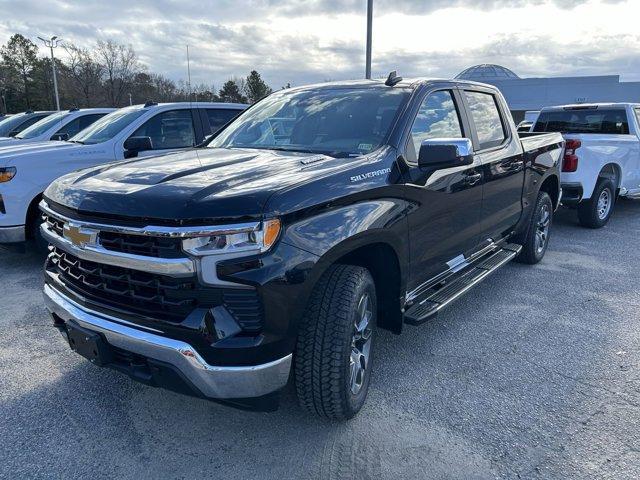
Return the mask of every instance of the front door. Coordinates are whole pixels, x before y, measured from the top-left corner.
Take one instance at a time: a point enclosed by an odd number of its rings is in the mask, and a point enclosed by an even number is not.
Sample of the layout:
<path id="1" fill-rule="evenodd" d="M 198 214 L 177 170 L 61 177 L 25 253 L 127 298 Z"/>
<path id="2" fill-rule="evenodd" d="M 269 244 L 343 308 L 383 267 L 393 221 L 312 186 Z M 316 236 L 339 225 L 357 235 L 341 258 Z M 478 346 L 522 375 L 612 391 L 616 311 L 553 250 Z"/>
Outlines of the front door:
<path id="1" fill-rule="evenodd" d="M 422 102 L 412 126 L 406 149 L 406 159 L 410 166 L 406 197 L 413 207 L 408 216 L 409 228 L 411 277 L 409 281 L 409 291 L 440 274 L 464 264 L 465 258 L 477 248 L 479 237 L 479 225 L 482 200 L 482 178 L 480 161 L 476 158 L 471 165 L 424 172 L 417 165 L 417 157 L 422 141 L 435 138 L 469 138 L 460 111 L 458 97 L 454 90 L 438 90 L 428 94 Z"/>

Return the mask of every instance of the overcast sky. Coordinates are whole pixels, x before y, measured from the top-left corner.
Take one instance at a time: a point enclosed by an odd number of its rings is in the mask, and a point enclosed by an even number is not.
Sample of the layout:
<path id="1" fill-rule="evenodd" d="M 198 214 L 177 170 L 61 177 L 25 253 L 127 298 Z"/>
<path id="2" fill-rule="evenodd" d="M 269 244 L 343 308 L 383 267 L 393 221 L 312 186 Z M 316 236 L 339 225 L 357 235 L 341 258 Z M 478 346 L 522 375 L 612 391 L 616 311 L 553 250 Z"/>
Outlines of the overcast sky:
<path id="1" fill-rule="evenodd" d="M 363 77 L 366 0 L 60 0 L 0 0 L 0 40 L 3 44 L 12 33 L 18 32 L 37 42 L 36 36 L 57 35 L 78 45 L 91 46 L 98 39 L 111 39 L 132 45 L 148 69 L 177 80 L 186 78 L 185 45 L 190 45 L 192 82 L 220 85 L 231 76 L 244 76 L 252 69 L 257 69 L 273 87 L 278 88 L 289 82 L 296 84 Z M 374 0 L 373 74 L 380 77 L 395 68 L 403 76 L 452 77 L 468 66 L 481 63 L 498 63 L 513 70 L 522 77 L 574 75 L 620 74 L 624 80 L 640 80 L 640 0 Z"/>

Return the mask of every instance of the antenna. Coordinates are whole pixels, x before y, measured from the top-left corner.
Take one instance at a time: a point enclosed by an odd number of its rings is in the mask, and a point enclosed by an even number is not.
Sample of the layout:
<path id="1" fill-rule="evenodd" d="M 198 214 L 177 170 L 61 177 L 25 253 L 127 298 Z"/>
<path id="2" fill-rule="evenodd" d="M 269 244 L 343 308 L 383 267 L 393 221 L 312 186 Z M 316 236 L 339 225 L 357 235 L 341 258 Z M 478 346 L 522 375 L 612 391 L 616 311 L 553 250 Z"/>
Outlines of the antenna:
<path id="1" fill-rule="evenodd" d="M 393 72 L 390 72 L 385 82 L 386 87 L 387 86 L 394 86 L 403 80 L 403 78 L 398 76 L 396 71 L 391 71 Z"/>
<path id="2" fill-rule="evenodd" d="M 188 78 L 188 89 L 189 101 L 191 104 L 192 94 L 191 83 L 190 62 L 189 49 L 189 45 L 186 45 L 187 60 Z"/>

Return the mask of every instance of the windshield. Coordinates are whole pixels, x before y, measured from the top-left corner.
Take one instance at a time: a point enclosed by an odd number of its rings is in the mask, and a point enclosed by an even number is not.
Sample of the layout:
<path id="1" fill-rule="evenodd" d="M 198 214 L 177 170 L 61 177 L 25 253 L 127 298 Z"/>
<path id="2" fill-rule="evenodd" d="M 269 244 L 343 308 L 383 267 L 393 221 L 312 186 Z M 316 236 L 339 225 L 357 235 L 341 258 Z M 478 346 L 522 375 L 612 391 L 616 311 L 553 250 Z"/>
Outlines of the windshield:
<path id="1" fill-rule="evenodd" d="M 0 121 L 0 137 L 8 137 L 9 133 L 15 130 L 20 124 L 26 120 L 26 114 L 17 114 Z"/>
<path id="2" fill-rule="evenodd" d="M 541 113 L 534 127 L 534 132 L 548 132 L 602 134 L 629 134 L 629 128 L 625 109 L 591 109 L 577 109 L 557 111 L 549 111 Z"/>
<path id="3" fill-rule="evenodd" d="M 108 114 L 71 138 L 69 141 L 86 144 L 95 144 L 104 142 L 109 140 L 119 133 L 136 119 L 147 111 L 138 107 L 127 107 Z"/>
<path id="4" fill-rule="evenodd" d="M 34 138 L 44 133 L 52 127 L 57 124 L 61 123 L 64 119 L 70 115 L 68 112 L 60 112 L 49 116 L 35 123 L 31 126 L 27 128 L 20 133 L 14 138 L 25 139 L 29 139 Z"/>
<path id="5" fill-rule="evenodd" d="M 210 143 L 208 147 L 231 148 L 255 148 L 322 153 L 337 156 L 359 155 L 371 152 L 382 145 L 400 108 L 409 96 L 410 89 L 385 87 L 381 88 L 316 89 L 289 93 L 279 93 L 267 98 L 243 114 Z"/>

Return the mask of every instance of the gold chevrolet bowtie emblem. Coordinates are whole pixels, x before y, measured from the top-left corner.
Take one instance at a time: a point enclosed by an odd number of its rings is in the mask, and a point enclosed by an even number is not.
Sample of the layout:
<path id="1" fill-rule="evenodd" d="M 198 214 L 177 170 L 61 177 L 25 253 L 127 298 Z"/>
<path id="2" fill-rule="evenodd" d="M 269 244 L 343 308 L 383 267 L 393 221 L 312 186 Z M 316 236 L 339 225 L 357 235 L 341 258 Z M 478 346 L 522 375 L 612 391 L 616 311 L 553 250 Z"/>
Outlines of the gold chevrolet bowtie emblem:
<path id="1" fill-rule="evenodd" d="M 83 248 L 89 245 L 95 245 L 97 242 L 98 231 L 96 230 L 85 228 L 80 225 L 69 223 L 65 223 L 63 230 L 63 237 L 70 241 L 76 246 Z"/>

